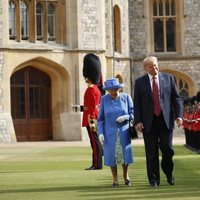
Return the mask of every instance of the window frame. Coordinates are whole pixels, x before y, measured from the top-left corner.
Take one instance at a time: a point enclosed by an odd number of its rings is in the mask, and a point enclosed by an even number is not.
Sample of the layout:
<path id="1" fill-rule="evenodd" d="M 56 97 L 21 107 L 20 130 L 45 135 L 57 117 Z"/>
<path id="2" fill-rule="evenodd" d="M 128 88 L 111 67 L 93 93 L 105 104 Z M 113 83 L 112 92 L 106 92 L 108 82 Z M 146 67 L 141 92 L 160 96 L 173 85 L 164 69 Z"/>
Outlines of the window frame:
<path id="1" fill-rule="evenodd" d="M 16 6 L 15 1 L 11 0 L 9 2 L 9 38 L 12 39 L 16 39 Z M 12 7 L 14 8 L 10 7 L 10 3 L 12 3 L 14 7 Z M 12 29 L 14 33 L 12 35 Z M 11 9 L 11 13 L 10 11 Z"/>
<path id="2" fill-rule="evenodd" d="M 48 20 L 47 26 L 48 37 L 48 41 L 55 41 L 56 39 L 56 5 L 53 3 L 49 3 L 47 6 L 47 22 Z M 52 23 L 52 27 L 51 27 L 53 34 L 51 37 L 49 33 L 50 31 L 50 25 L 49 21 L 50 22 Z M 53 12 L 51 13 L 49 13 L 49 7 L 52 6 Z M 49 20 L 50 18 L 53 20 Z"/>
<path id="3" fill-rule="evenodd" d="M 29 38 L 29 6 L 27 2 L 25 1 L 27 0 L 21 0 L 20 3 L 20 28 L 21 36 L 21 40 L 28 40 Z M 24 11 L 22 5 L 24 4 L 25 5 L 24 9 L 25 9 Z M 24 32 L 22 28 L 26 29 L 24 30 Z M 22 12 L 25 11 L 27 12 Z"/>
<path id="4" fill-rule="evenodd" d="M 36 4 L 36 38 L 38 40 L 43 40 L 44 38 L 44 28 L 43 23 L 44 25 L 44 19 L 45 15 L 44 14 L 45 10 L 44 9 L 44 5 L 40 2 Z M 40 32 L 41 30 L 41 35 L 38 35 L 38 17 L 40 17 L 40 24 L 41 28 Z M 37 6 L 40 5 L 41 7 L 41 13 L 37 13 L 37 8 L 38 8 Z"/>
<path id="5" fill-rule="evenodd" d="M 183 44 L 182 27 L 181 21 L 182 13 L 182 1 L 178 0 L 174 0 L 175 4 L 175 11 L 176 15 L 175 24 L 175 46 L 176 50 L 174 51 L 167 51 L 166 47 L 167 43 L 166 39 L 164 39 L 164 51 L 155 51 L 154 32 L 154 22 L 153 17 L 154 19 L 153 12 L 153 2 L 156 1 L 161 1 L 164 5 L 167 0 L 150 0 L 148 3 L 148 7 L 147 7 L 149 11 L 149 15 L 147 15 L 149 18 L 149 29 L 150 33 L 149 36 L 150 40 L 149 51 L 157 55 L 169 54 L 169 55 L 173 54 L 177 54 L 182 52 L 183 50 Z M 174 15 L 169 15 L 165 16 L 163 16 L 167 19 L 175 18 L 174 17 Z M 164 27 L 165 31 L 165 38 L 167 33 L 166 28 L 167 27 Z M 173 0 L 168 0 L 168 1 L 172 1 Z"/>
<path id="6" fill-rule="evenodd" d="M 113 15 L 114 20 L 113 24 L 114 38 L 114 51 L 118 53 L 122 53 L 122 37 L 121 22 L 121 11 L 118 5 L 114 5 L 113 9 L 113 13 L 114 17 Z"/>
<path id="7" fill-rule="evenodd" d="M 29 42 L 36 43 L 36 41 L 42 41 L 45 43 L 49 42 L 53 42 L 66 45 L 67 41 L 66 32 L 66 12 L 65 8 L 66 6 L 66 2 L 64 1 L 59 0 L 9 0 L 8 3 L 9 5 L 11 1 L 15 6 L 15 18 L 16 36 L 14 37 L 13 38 L 9 31 L 9 39 L 12 40 L 16 40 L 17 42 L 21 42 L 22 40 L 26 40 Z M 53 24 L 54 28 L 54 33 L 53 37 L 49 40 L 48 33 L 48 4 L 53 4 L 55 10 L 54 11 L 54 20 Z M 43 21 L 42 26 L 43 30 L 43 37 L 37 37 L 37 12 L 36 8 L 38 3 L 40 3 L 43 7 Z M 21 2 L 24 2 L 27 6 L 27 34 L 24 38 L 21 31 L 22 24 L 21 26 L 21 15 L 22 17 L 21 8 Z M 9 19 L 9 29 L 10 27 L 10 21 Z M 11 6 L 8 6 L 8 10 L 10 7 Z M 9 10 L 9 14 L 10 14 L 10 10 Z"/>

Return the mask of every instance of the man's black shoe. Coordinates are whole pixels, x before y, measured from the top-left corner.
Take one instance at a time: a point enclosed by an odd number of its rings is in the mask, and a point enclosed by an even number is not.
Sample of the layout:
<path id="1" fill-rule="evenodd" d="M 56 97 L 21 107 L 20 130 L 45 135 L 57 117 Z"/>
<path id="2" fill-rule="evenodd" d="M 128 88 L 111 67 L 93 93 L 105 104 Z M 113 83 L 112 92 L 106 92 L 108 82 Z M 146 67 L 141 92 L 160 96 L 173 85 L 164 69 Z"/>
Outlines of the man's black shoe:
<path id="1" fill-rule="evenodd" d="M 90 167 L 84 169 L 87 170 L 92 170 L 90 169 L 94 168 L 94 166 L 90 166 Z"/>
<path id="2" fill-rule="evenodd" d="M 155 188 L 159 186 L 158 185 L 156 182 L 152 182 L 151 184 L 150 182 L 150 186 Z"/>
<path id="3" fill-rule="evenodd" d="M 172 176 L 167 176 L 167 181 L 170 185 L 174 185 L 175 181 L 174 177 L 171 175 Z"/>
<path id="4" fill-rule="evenodd" d="M 86 170 L 99 170 L 103 168 L 96 168 L 93 166 L 90 167 L 85 169 Z"/>

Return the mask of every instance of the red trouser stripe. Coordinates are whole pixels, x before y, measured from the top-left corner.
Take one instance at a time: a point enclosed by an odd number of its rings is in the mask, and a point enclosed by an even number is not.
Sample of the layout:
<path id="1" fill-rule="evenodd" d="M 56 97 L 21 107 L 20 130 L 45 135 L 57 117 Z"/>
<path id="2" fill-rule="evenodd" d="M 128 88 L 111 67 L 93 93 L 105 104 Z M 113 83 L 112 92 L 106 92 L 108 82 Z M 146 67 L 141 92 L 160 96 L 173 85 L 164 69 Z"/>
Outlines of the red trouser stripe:
<path id="1" fill-rule="evenodd" d="M 93 153 L 93 164 L 95 168 L 98 168 L 98 152 L 96 143 L 94 135 L 94 133 L 90 131 L 90 136 L 92 145 Z"/>

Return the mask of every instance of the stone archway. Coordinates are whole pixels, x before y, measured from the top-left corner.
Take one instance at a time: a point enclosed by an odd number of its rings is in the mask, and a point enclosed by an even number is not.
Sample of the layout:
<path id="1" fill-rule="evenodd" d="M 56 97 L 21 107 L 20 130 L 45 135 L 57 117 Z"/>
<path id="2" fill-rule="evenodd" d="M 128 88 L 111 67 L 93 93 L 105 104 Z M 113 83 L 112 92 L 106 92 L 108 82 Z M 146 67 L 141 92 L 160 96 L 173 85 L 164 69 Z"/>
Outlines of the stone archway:
<path id="1" fill-rule="evenodd" d="M 177 87 L 181 96 L 181 97 L 183 100 L 194 95 L 195 93 L 195 84 L 192 78 L 188 75 L 182 72 L 172 69 L 167 68 L 164 68 L 160 69 L 161 72 L 165 72 L 173 75 L 177 85 Z"/>
<path id="2" fill-rule="evenodd" d="M 32 67 L 45 73 L 50 77 L 51 83 L 51 102 L 52 124 L 52 139 L 55 140 L 64 140 L 65 137 L 63 131 L 61 117 L 60 117 L 63 112 L 67 112 L 68 111 L 70 106 L 69 105 L 70 100 L 69 99 L 70 97 L 69 92 L 70 94 L 69 87 L 70 89 L 69 83 L 70 83 L 69 79 L 69 75 L 65 68 L 58 64 L 53 61 L 50 60 L 43 57 L 37 57 L 35 58 L 27 61 L 17 66 L 12 73 L 13 74 L 18 71 L 27 67 Z"/>
<path id="3" fill-rule="evenodd" d="M 51 100 L 51 81 L 49 76 L 45 73 L 33 67 L 29 66 L 21 69 L 12 74 L 10 81 L 11 83 L 11 113 L 13 120 L 14 127 L 17 141 L 37 141 L 52 140 L 52 135 Z"/>

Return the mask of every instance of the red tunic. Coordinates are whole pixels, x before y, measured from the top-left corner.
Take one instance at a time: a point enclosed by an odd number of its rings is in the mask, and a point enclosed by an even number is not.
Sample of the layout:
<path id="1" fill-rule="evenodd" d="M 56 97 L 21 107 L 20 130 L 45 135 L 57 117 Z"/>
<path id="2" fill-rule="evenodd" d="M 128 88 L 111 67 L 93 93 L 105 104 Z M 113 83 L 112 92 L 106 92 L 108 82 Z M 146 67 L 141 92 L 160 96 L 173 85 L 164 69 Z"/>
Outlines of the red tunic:
<path id="1" fill-rule="evenodd" d="M 195 132 L 199 132 L 200 130 L 200 109 L 197 109 L 195 115 L 195 119 L 194 130 Z"/>
<path id="2" fill-rule="evenodd" d="M 200 131 L 200 109 L 198 109 L 197 116 L 197 123 L 196 127 L 197 131 Z"/>
<path id="3" fill-rule="evenodd" d="M 188 112 L 185 110 L 183 114 L 183 127 L 184 129 L 188 129 Z"/>
<path id="4" fill-rule="evenodd" d="M 192 131 L 193 125 L 193 112 L 191 112 L 190 114 L 189 112 L 188 121 L 188 130 Z"/>
<path id="5" fill-rule="evenodd" d="M 83 114 L 82 127 L 85 127 L 89 125 L 89 118 L 92 119 L 97 119 L 98 115 L 98 109 L 100 101 L 101 95 L 101 94 L 97 86 L 96 85 L 92 85 L 87 88 L 84 95 L 84 109 Z"/>

